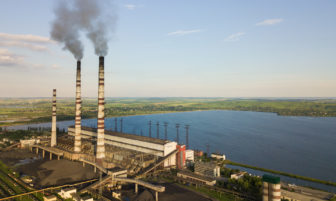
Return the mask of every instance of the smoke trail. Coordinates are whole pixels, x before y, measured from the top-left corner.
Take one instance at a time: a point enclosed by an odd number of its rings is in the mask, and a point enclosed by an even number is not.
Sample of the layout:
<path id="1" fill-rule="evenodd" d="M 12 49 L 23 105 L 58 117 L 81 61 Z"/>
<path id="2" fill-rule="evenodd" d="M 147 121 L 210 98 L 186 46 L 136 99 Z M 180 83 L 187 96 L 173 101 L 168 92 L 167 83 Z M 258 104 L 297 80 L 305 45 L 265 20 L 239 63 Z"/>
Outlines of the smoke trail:
<path id="1" fill-rule="evenodd" d="M 66 49 L 70 51 L 74 56 L 77 60 L 81 60 L 83 56 L 83 46 L 80 40 L 79 39 L 79 27 L 77 21 L 78 16 L 77 18 L 75 11 L 74 13 L 69 6 L 65 1 L 61 1 L 54 10 L 56 17 L 52 24 L 51 37 L 55 40 L 63 44 L 64 45 L 63 49 Z"/>
<path id="2" fill-rule="evenodd" d="M 80 18 L 80 26 L 87 32 L 87 36 L 93 44 L 95 49 L 95 53 L 99 56 L 106 56 L 108 51 L 108 42 L 110 38 L 110 32 L 113 32 L 115 29 L 117 18 L 114 7 L 113 2 L 104 0 L 75 0 L 75 5 L 78 9 L 78 15 Z M 105 9 L 108 8 L 109 12 Z"/>
<path id="3" fill-rule="evenodd" d="M 98 56 L 106 56 L 108 51 L 108 43 L 110 36 L 110 32 L 114 31 L 116 24 L 117 17 L 114 13 L 114 7 L 111 3 L 107 4 L 109 1 L 101 0 L 71 0 L 72 8 L 69 7 L 63 0 L 55 11 L 56 19 L 53 24 L 53 28 L 51 34 L 54 39 L 65 44 L 65 48 L 72 52 L 77 59 L 82 57 L 83 48 L 78 38 L 80 31 L 84 31 L 94 46 L 95 52 Z M 107 13 L 107 8 L 109 9 L 109 13 Z"/>

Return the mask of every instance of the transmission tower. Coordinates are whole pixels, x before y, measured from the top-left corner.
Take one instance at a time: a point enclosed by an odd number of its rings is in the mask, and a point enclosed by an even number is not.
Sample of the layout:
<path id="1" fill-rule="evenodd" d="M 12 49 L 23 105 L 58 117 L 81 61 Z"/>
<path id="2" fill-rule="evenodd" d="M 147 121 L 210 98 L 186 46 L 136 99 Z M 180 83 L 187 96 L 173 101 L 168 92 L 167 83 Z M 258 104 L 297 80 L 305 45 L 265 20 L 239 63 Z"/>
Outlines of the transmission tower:
<path id="1" fill-rule="evenodd" d="M 185 125 L 186 133 L 186 149 L 189 149 L 189 129 L 190 125 Z"/>
<path id="2" fill-rule="evenodd" d="M 115 130 L 114 128 L 115 132 L 119 132 L 117 130 L 117 118 L 113 119 L 115 120 Z"/>
<path id="3" fill-rule="evenodd" d="M 180 124 L 177 123 L 176 126 L 177 135 L 176 138 L 177 143 L 179 144 L 179 130 Z"/>
<path id="4" fill-rule="evenodd" d="M 164 139 L 167 140 L 167 128 L 168 124 L 169 123 L 165 122 L 164 121 L 165 133 Z"/>
<path id="5" fill-rule="evenodd" d="M 121 118 L 120 121 L 120 131 L 122 134 L 123 130 L 123 118 Z"/>
<path id="6" fill-rule="evenodd" d="M 210 144 L 206 144 L 207 157 L 210 157 Z"/>
<path id="7" fill-rule="evenodd" d="M 157 137 L 159 140 L 159 124 L 160 126 L 159 122 L 156 123 L 157 129 Z"/>
<path id="8" fill-rule="evenodd" d="M 151 137 L 151 123 L 153 122 L 149 121 L 149 137 Z"/>

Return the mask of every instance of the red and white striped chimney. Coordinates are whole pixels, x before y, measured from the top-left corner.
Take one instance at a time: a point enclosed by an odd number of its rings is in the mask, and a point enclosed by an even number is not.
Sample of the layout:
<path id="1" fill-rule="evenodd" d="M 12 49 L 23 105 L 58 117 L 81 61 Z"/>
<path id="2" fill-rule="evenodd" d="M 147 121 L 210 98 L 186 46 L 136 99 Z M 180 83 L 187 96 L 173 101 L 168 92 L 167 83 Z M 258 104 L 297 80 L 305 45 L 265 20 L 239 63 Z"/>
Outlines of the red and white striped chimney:
<path id="1" fill-rule="evenodd" d="M 97 128 L 97 143 L 96 158 L 99 159 L 104 159 L 105 157 L 105 150 L 104 139 L 105 125 L 104 120 L 105 116 L 104 111 L 104 57 L 100 55 L 99 60 L 99 78 L 98 97 L 98 109 Z"/>
<path id="2" fill-rule="evenodd" d="M 56 141 L 57 136 L 56 135 L 56 89 L 53 89 L 52 107 L 52 119 L 51 136 L 51 147 L 53 147 L 57 145 L 57 139 Z"/>
<path id="3" fill-rule="evenodd" d="M 75 123 L 75 136 L 74 151 L 77 153 L 81 152 L 81 61 L 78 60 L 77 63 L 76 85 L 76 100 Z"/>

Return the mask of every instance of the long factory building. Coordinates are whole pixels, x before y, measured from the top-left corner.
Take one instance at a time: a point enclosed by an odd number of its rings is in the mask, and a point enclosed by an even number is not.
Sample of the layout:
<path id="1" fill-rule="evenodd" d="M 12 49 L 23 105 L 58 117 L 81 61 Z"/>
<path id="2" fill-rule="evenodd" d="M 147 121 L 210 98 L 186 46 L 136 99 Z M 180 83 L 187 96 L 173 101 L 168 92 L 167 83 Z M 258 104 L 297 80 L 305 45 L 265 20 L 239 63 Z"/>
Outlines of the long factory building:
<path id="1" fill-rule="evenodd" d="M 105 143 L 114 146 L 131 150 L 148 154 L 150 154 L 161 157 L 164 157 L 168 155 L 172 152 L 176 150 L 177 143 L 173 141 L 165 140 L 143 136 L 141 136 L 105 130 Z M 88 139 L 97 139 L 97 129 L 89 127 L 82 126 L 81 131 L 81 137 Z M 164 162 L 165 167 L 176 165 L 176 160 L 175 155 L 169 159 Z M 68 134 L 75 137 L 75 127 L 71 125 L 68 129 Z"/>

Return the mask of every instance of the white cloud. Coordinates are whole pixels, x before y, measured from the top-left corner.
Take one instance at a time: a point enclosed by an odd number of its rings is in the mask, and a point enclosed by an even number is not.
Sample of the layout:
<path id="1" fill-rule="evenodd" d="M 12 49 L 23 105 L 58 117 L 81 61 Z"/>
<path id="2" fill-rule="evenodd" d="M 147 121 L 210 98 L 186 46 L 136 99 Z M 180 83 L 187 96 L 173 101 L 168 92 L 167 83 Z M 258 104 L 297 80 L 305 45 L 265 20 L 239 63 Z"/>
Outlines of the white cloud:
<path id="1" fill-rule="evenodd" d="M 234 42 L 239 41 L 242 36 L 246 34 L 247 33 L 241 32 L 236 33 L 232 34 L 223 40 L 226 42 Z"/>
<path id="2" fill-rule="evenodd" d="M 18 65 L 22 64 L 23 60 L 23 57 L 21 56 L 16 55 L 8 51 L 8 49 L 4 49 L 0 48 L 0 67 L 18 66 Z"/>
<path id="3" fill-rule="evenodd" d="M 136 9 L 137 6 L 133 4 L 125 4 L 124 7 L 125 7 L 129 10 L 133 10 Z"/>
<path id="4" fill-rule="evenodd" d="M 180 30 L 168 33 L 167 35 L 174 36 L 182 36 L 195 33 L 197 33 L 203 31 L 199 29 L 196 29 L 192 30 Z"/>
<path id="5" fill-rule="evenodd" d="M 33 44 L 24 42 L 16 41 L 0 41 L 0 46 L 5 47 L 20 47 L 29 49 L 37 51 L 46 51 L 48 49 L 45 45 Z"/>
<path id="6" fill-rule="evenodd" d="M 56 42 L 50 39 L 50 38 L 34 35 L 22 35 L 16 34 L 0 33 L 0 47 L 20 47 L 25 48 L 36 51 L 45 51 L 48 49 L 47 46 L 48 44 L 52 44 Z"/>
<path id="7" fill-rule="evenodd" d="M 283 22 L 283 19 L 279 18 L 275 19 L 267 19 L 263 21 L 256 24 L 258 26 L 268 26 L 277 24 Z"/>
<path id="8" fill-rule="evenodd" d="M 54 41 L 47 37 L 40 36 L 27 34 L 28 35 L 20 34 L 16 34 L 0 33 L 0 40 L 4 40 L 19 41 L 23 42 L 38 43 L 54 43 Z"/>

